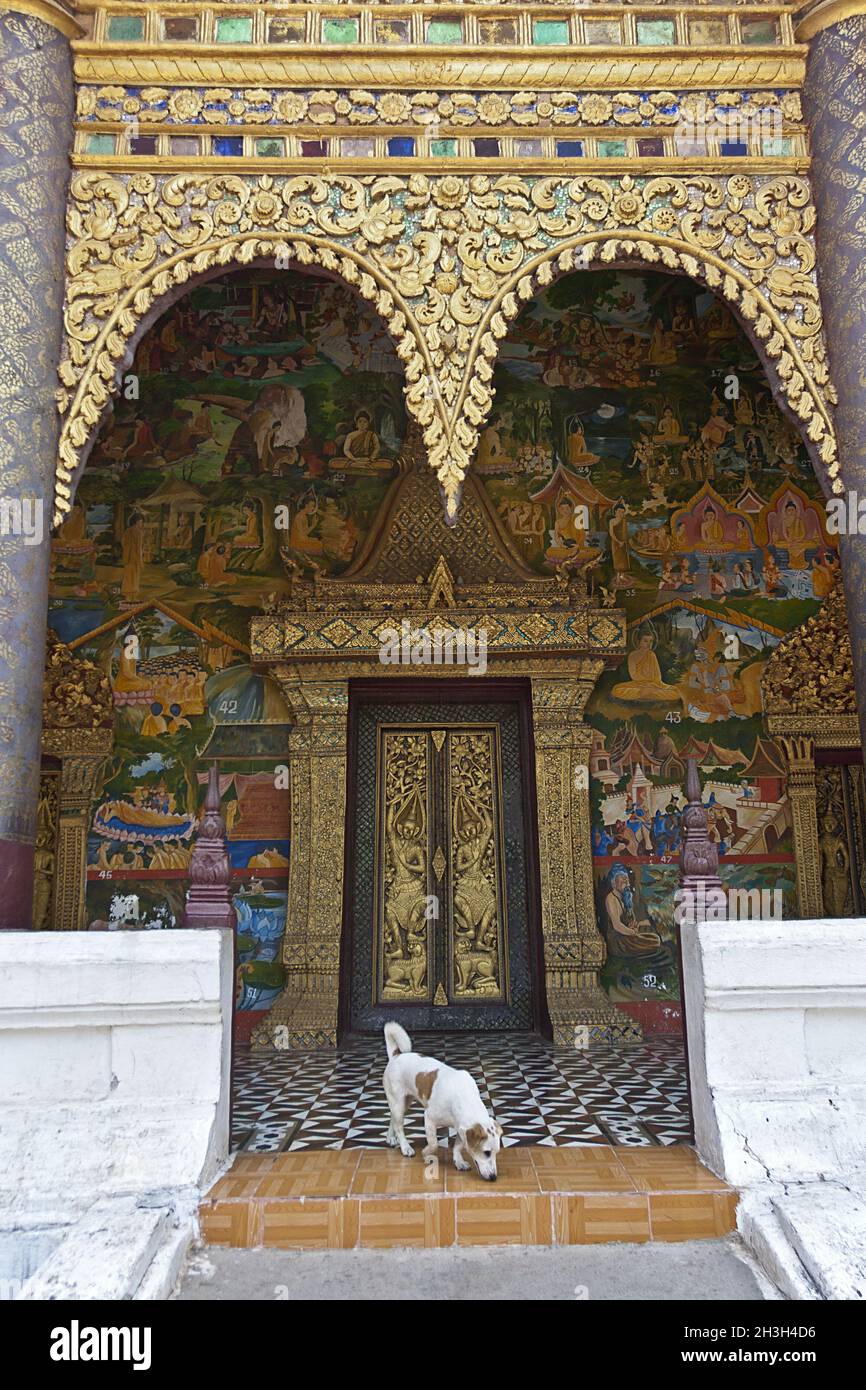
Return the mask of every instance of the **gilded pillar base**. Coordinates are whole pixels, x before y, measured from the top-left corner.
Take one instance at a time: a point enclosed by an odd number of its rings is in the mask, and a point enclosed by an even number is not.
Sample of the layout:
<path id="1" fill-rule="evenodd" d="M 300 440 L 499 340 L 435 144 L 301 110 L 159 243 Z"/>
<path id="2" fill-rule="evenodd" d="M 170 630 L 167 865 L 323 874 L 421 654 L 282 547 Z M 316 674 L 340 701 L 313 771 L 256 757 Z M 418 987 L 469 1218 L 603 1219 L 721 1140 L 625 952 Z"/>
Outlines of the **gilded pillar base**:
<path id="1" fill-rule="evenodd" d="M 337 1041 L 337 1002 L 338 992 L 336 978 L 324 977 L 320 980 L 307 980 L 293 979 L 276 1001 L 266 1018 L 252 1031 L 251 1046 L 287 1050 L 313 1050 L 321 1048 L 335 1048 Z"/>

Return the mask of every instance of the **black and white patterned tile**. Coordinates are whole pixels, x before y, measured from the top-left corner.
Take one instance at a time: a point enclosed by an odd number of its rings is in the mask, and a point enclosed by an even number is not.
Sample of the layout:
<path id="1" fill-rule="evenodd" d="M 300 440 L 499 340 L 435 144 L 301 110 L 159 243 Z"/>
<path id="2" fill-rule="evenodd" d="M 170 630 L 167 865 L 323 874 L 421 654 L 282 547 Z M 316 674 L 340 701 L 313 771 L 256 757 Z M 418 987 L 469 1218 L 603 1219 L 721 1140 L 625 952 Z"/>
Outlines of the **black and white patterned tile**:
<path id="1" fill-rule="evenodd" d="M 570 1146 L 614 1143 L 632 1146 L 669 1145 L 690 1140 L 691 1126 L 683 1044 L 678 1038 L 656 1038 L 626 1050 L 601 1049 L 584 1052 L 560 1049 L 538 1036 L 517 1034 L 421 1034 L 413 1040 L 417 1050 L 473 1073 L 484 1100 L 503 1127 L 507 1144 Z M 233 1147 L 257 1153 L 326 1148 L 383 1147 L 389 1118 L 381 1081 L 386 1058 L 380 1037 L 356 1039 L 336 1052 L 276 1052 L 238 1048 L 234 1068 Z M 420 1107 L 408 1110 L 407 1131 L 411 1140 L 423 1138 Z"/>

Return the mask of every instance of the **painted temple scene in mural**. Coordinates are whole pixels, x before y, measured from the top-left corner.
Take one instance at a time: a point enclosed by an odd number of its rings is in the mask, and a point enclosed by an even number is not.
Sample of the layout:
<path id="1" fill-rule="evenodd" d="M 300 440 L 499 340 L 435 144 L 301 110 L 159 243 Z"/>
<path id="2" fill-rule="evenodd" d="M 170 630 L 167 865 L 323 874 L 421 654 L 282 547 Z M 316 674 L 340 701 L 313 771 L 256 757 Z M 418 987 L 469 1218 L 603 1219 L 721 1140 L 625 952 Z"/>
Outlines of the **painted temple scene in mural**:
<path id="1" fill-rule="evenodd" d="M 817 612 L 836 583 L 838 563 L 818 484 L 797 431 L 773 400 L 762 366 L 729 309 L 695 283 L 658 273 L 606 270 L 566 275 L 528 303 L 499 346 L 493 412 L 482 430 L 473 469 L 515 550 L 539 577 L 584 564 L 596 604 L 625 610 L 629 630 L 622 662 L 601 675 L 589 702 L 591 831 L 598 927 L 608 948 L 602 981 L 611 998 L 653 1033 L 679 1029 L 679 988 L 674 911 L 688 758 L 696 758 L 724 885 L 765 890 L 784 916 L 796 915 L 796 875 L 784 760 L 763 719 L 761 678 L 777 644 Z M 179 923 L 208 767 L 217 758 L 238 918 L 240 1011 L 264 1010 L 279 993 L 291 834 L 285 762 L 290 715 L 274 682 L 250 667 L 249 620 L 290 592 L 293 578 L 342 575 L 372 546 L 381 530 L 406 435 L 402 369 L 382 321 L 345 286 L 321 275 L 247 269 L 194 288 L 148 330 L 88 462 L 72 510 L 53 543 L 49 620 L 62 642 L 108 674 L 116 733 L 94 805 L 88 840 L 86 924 L 106 920 L 114 893 L 137 893 L 142 918 Z M 827 911 L 847 914 L 861 905 L 851 827 L 861 791 L 843 780 L 828 788 L 822 828 Z"/>

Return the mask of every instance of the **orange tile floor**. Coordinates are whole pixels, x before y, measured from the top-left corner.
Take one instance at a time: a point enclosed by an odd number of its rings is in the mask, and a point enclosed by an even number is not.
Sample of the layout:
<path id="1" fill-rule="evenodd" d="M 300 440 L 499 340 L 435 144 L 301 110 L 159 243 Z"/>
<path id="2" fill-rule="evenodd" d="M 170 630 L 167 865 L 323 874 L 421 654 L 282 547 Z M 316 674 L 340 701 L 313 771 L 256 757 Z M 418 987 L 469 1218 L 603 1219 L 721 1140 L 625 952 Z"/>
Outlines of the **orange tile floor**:
<path id="1" fill-rule="evenodd" d="M 521 1244 L 541 1245 L 693 1240 L 723 1236 L 736 1228 L 737 1193 L 700 1163 L 691 1147 L 633 1148 L 597 1146 L 570 1148 L 514 1146 L 501 1152 L 497 1183 L 484 1182 L 474 1172 L 458 1173 L 450 1161 L 440 1161 L 435 1172 L 428 1173 L 419 1154 L 412 1161 L 393 1151 L 355 1149 L 306 1151 L 268 1155 L 240 1155 L 202 1201 L 200 1212 L 203 1239 L 209 1244 L 251 1248 L 265 1246 L 290 1249 Z"/>

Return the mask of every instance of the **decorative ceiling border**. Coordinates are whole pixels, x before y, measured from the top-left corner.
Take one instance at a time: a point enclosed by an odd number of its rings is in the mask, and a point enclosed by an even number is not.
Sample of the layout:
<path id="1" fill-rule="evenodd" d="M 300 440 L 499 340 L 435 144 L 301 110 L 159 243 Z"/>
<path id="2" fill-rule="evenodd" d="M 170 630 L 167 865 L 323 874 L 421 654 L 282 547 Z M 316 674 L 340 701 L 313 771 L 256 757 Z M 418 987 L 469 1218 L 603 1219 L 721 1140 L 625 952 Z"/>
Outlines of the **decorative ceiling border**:
<path id="1" fill-rule="evenodd" d="M 733 307 L 759 353 L 778 396 L 798 418 L 816 466 L 836 492 L 842 491 L 831 410 L 835 397 L 828 373 L 812 236 L 814 211 L 809 183 L 803 177 L 731 173 L 645 176 L 389 175 L 121 174 L 87 171 L 76 174 L 70 186 L 65 317 L 66 351 L 60 368 L 62 421 L 55 501 L 55 525 L 69 510 L 75 484 L 106 408 L 141 333 L 192 279 L 260 260 L 320 267 L 344 279 L 383 316 L 405 367 L 406 408 L 419 425 L 451 519 L 457 514 L 461 488 L 493 401 L 492 378 L 499 343 L 527 300 L 562 273 L 601 264 L 649 264 L 699 280 Z"/>

